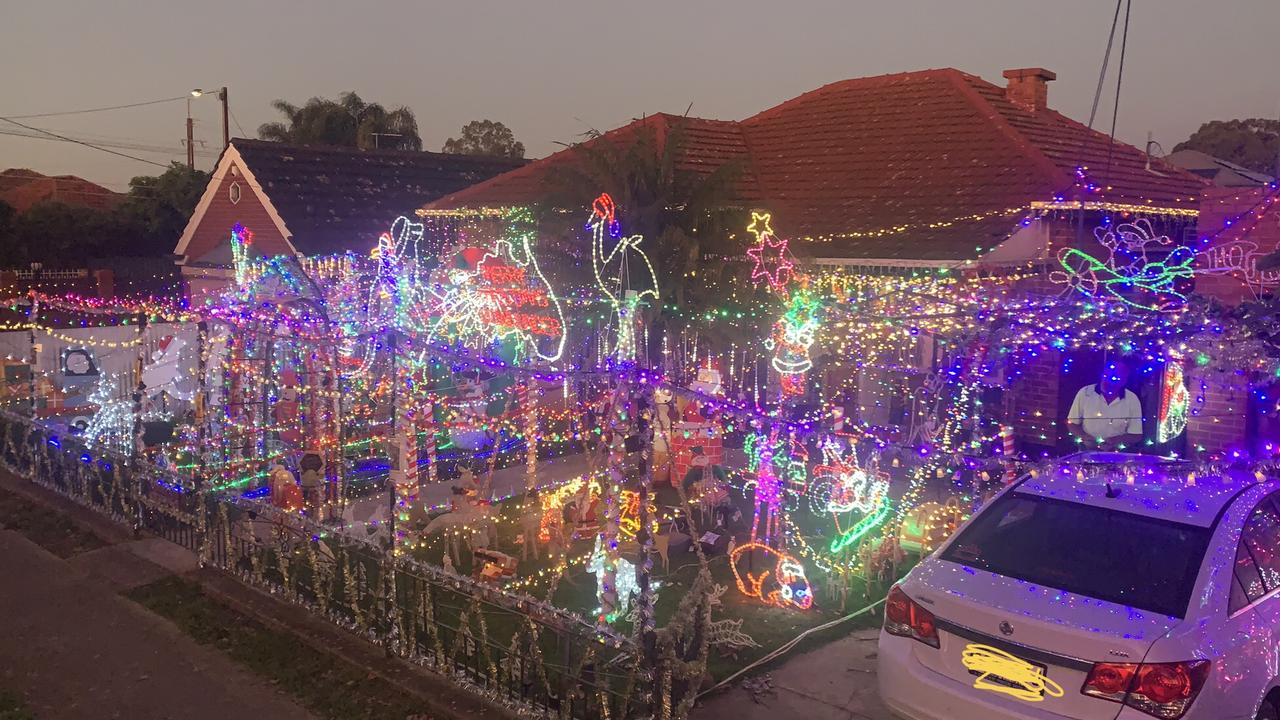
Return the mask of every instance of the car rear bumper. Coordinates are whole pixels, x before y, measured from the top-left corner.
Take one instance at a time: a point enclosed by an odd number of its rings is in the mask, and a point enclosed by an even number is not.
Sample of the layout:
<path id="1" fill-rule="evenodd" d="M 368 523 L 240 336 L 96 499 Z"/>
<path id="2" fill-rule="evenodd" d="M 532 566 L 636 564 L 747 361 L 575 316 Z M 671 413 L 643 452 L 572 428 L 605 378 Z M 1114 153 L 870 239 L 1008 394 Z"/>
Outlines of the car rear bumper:
<path id="1" fill-rule="evenodd" d="M 918 641 L 889 635 L 881 630 L 878 646 L 878 688 L 882 702 L 897 717 L 907 720 L 1072 720 L 1068 716 L 1046 711 L 1025 703 L 1005 700 L 999 695 L 977 694 L 967 685 L 927 668 L 912 656 Z M 1210 697 L 1200 697 L 1180 720 L 1222 720 L 1227 717 L 1253 718 L 1252 710 L 1230 714 Z M 1108 712 L 1105 717 L 1117 720 L 1152 720 L 1152 716 L 1132 708 L 1115 704 L 1114 714 Z"/>
<path id="2" fill-rule="evenodd" d="M 877 673 L 879 689 L 882 701 L 897 716 L 906 720 L 1064 720 L 1064 716 L 1040 710 L 1026 703 L 1003 700 L 1000 696 L 976 693 L 968 686 L 924 667 L 912 655 L 916 640 L 888 635 L 881 630 L 878 653 L 879 667 Z"/>

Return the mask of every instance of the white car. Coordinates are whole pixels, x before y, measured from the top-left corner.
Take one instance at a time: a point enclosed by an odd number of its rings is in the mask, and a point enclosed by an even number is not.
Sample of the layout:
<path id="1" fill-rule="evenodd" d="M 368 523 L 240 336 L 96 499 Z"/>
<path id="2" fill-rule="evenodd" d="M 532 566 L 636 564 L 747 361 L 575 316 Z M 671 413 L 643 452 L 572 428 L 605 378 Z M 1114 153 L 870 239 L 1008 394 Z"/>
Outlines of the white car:
<path id="1" fill-rule="evenodd" d="M 879 687 L 884 702 L 896 715 L 913 720 L 1147 720 L 1278 720 L 1280 712 L 1280 483 L 1250 472 L 1232 471 L 1217 477 L 1197 477 L 1184 466 L 1159 464 L 1143 457 L 1096 453 L 1067 459 L 1050 474 L 1020 479 L 992 500 L 889 592 L 879 644 Z"/>

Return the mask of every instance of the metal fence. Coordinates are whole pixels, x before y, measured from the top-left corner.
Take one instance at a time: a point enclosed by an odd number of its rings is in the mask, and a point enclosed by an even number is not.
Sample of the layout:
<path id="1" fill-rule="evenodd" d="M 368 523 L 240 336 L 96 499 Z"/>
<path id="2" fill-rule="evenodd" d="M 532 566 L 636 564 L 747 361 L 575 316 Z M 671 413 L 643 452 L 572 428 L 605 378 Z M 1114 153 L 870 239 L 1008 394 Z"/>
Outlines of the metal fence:
<path id="1" fill-rule="evenodd" d="M 195 490 L 189 482 L 84 445 L 78 438 L 65 436 L 18 415 L 0 412 L 0 463 L 10 471 L 134 529 L 163 537 L 198 554 L 203 564 L 219 568 L 246 583 L 265 590 L 457 683 L 528 715 L 563 718 L 605 718 L 678 717 L 695 687 L 680 679 L 680 668 L 662 667 L 656 653 L 643 654 L 633 640 L 596 627 L 574 614 L 551 606 L 528 595 L 517 594 L 402 557 L 393 557 L 380 547 L 267 505 L 215 496 Z"/>

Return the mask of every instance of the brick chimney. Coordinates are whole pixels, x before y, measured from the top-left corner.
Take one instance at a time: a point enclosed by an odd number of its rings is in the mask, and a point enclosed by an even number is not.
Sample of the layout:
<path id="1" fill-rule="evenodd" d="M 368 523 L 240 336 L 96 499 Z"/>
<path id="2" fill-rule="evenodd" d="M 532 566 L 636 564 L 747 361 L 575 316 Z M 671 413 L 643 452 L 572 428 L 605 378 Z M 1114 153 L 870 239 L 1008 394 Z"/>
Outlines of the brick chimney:
<path id="1" fill-rule="evenodd" d="M 1006 98 L 1016 105 L 1033 113 L 1047 108 L 1047 83 L 1056 79 L 1056 73 L 1042 68 L 1023 68 L 1005 70 L 1002 76 L 1008 80 L 1005 92 Z"/>

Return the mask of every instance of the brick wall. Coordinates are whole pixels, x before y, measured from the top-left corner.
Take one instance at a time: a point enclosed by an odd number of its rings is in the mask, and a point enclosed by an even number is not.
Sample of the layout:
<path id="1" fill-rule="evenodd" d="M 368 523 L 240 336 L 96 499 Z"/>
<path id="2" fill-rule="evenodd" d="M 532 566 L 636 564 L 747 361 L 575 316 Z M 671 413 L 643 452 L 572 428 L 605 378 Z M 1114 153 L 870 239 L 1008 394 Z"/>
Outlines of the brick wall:
<path id="1" fill-rule="evenodd" d="M 1205 374 L 1189 371 L 1187 375 L 1187 384 L 1191 394 L 1192 402 L 1187 431 L 1188 450 L 1210 453 L 1242 448 L 1246 445 L 1249 406 L 1247 390 L 1224 386 L 1221 376 L 1213 373 Z"/>
<path id="2" fill-rule="evenodd" d="M 1202 200 L 1202 213 L 1198 220 L 1197 235 L 1202 238 L 1214 238 L 1197 258 L 1196 292 L 1231 303 L 1253 299 L 1255 294 L 1268 290 L 1274 291 L 1280 284 L 1280 272 L 1272 271 L 1259 272 L 1256 266 L 1257 260 L 1280 247 L 1280 207 L 1275 203 L 1267 204 L 1266 189 L 1209 188 Z M 1204 273 L 1209 269 L 1216 271 L 1212 276 Z"/>
<path id="3" fill-rule="evenodd" d="M 1044 351 L 1024 366 L 1022 375 L 1013 382 L 1010 392 L 1006 393 L 1006 417 L 1015 429 L 1015 438 L 1020 450 L 1026 444 L 1052 446 L 1057 444 L 1061 427 L 1059 413 L 1061 386 L 1060 377 L 1062 358 L 1059 351 Z"/>

